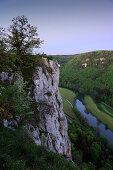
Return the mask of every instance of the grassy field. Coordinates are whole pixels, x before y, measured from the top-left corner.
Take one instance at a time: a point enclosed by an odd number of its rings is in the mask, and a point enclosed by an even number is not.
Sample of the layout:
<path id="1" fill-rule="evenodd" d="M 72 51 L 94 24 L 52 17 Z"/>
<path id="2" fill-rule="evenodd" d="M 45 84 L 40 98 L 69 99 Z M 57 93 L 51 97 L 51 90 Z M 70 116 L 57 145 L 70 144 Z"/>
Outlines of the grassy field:
<path id="1" fill-rule="evenodd" d="M 98 119 L 106 125 L 109 126 L 107 127 L 113 131 L 113 116 L 112 118 L 113 114 L 113 110 L 109 107 L 102 103 L 98 105 L 95 103 L 91 97 L 86 95 L 84 98 L 84 103 L 89 112 L 91 112 L 94 116 L 98 117 L 96 118 Z"/>
<path id="2" fill-rule="evenodd" d="M 107 114 L 113 118 L 113 109 L 107 105 L 103 103 L 99 103 L 98 105 L 97 103 L 97 107 L 102 111 Z"/>
<path id="3" fill-rule="evenodd" d="M 74 104 L 76 96 L 76 94 L 70 90 L 63 88 L 59 88 L 60 93 L 62 97 L 63 105 L 63 109 L 65 113 L 73 118 L 76 118 L 75 113 L 74 113 L 72 108 L 70 104 L 68 103 L 70 102 L 72 105 Z M 67 100 L 66 99 L 70 100 L 69 101 L 69 102 Z"/>
<path id="4" fill-rule="evenodd" d="M 60 93 L 62 97 L 64 97 L 69 100 L 72 105 L 75 103 L 76 94 L 72 91 L 68 89 L 64 88 L 59 88 Z"/>

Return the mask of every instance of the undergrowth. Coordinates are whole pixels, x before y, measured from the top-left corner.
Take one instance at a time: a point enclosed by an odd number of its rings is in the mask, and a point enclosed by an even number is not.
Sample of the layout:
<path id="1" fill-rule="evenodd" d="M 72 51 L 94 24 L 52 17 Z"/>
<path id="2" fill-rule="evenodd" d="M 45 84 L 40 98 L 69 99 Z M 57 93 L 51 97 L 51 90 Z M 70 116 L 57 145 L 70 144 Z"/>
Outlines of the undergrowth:
<path id="1" fill-rule="evenodd" d="M 72 170 L 76 169 L 73 164 L 68 161 L 62 156 L 49 151 L 50 152 L 47 152 L 47 148 L 43 146 L 36 146 L 31 139 L 30 140 L 21 128 L 19 128 L 15 131 L 10 130 L 7 128 L 0 126 L 0 137 L 1 135 L 0 142 L 0 168 L 5 170 L 9 169 L 14 170 L 20 170 L 31 169 L 36 170 L 34 169 L 47 170 L 64 170 L 64 169 L 68 170 Z"/>

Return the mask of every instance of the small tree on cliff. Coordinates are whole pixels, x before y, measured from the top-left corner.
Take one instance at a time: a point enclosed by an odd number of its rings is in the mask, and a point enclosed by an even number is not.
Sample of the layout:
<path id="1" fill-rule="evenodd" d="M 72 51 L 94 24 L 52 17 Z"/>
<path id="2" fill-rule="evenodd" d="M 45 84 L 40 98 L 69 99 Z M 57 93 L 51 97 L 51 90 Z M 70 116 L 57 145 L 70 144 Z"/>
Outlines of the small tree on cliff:
<path id="1" fill-rule="evenodd" d="M 41 41 L 39 37 L 38 38 L 37 27 L 32 26 L 28 23 L 28 19 L 23 15 L 12 19 L 12 26 L 11 24 L 9 28 L 8 27 L 8 32 L 6 36 L 5 37 L 5 43 L 7 47 L 10 52 L 15 53 L 18 55 L 22 55 L 21 56 L 32 52 L 33 48 L 39 48 L 41 43 L 44 41 Z"/>

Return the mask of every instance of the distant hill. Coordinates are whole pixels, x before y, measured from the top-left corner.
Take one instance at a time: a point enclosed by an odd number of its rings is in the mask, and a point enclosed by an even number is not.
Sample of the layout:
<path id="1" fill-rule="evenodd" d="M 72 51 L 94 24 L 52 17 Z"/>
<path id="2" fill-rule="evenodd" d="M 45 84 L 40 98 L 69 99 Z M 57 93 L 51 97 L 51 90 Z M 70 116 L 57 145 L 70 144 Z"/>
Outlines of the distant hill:
<path id="1" fill-rule="evenodd" d="M 58 61 L 61 65 L 60 82 L 60 86 L 68 88 L 79 91 L 79 92 L 92 95 L 96 100 L 101 100 L 112 106 L 113 106 L 113 51 L 92 51 L 94 52 L 89 52 L 76 55 L 72 56 L 66 56 L 68 57 L 62 56 L 61 55 L 61 59 L 58 59 Z"/>
<path id="2" fill-rule="evenodd" d="M 54 55 L 54 57 L 58 62 L 61 66 L 61 68 L 70 60 L 78 54 L 74 54 L 76 55 Z"/>

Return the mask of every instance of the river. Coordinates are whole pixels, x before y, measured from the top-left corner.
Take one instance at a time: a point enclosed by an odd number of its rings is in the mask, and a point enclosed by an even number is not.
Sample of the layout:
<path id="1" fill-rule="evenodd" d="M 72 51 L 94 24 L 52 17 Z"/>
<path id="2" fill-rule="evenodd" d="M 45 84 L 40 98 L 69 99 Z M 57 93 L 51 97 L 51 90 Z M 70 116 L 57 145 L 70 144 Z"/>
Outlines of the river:
<path id="1" fill-rule="evenodd" d="M 97 120 L 97 118 L 87 111 L 85 107 L 81 101 L 77 99 L 76 101 L 76 105 L 77 109 L 81 112 L 84 117 L 87 118 L 88 121 L 91 126 L 95 128 L 98 128 L 99 130 L 100 135 L 104 135 L 109 141 L 111 141 L 112 144 L 113 142 L 113 132 L 110 130 L 105 128 L 107 127 L 102 123 Z"/>

